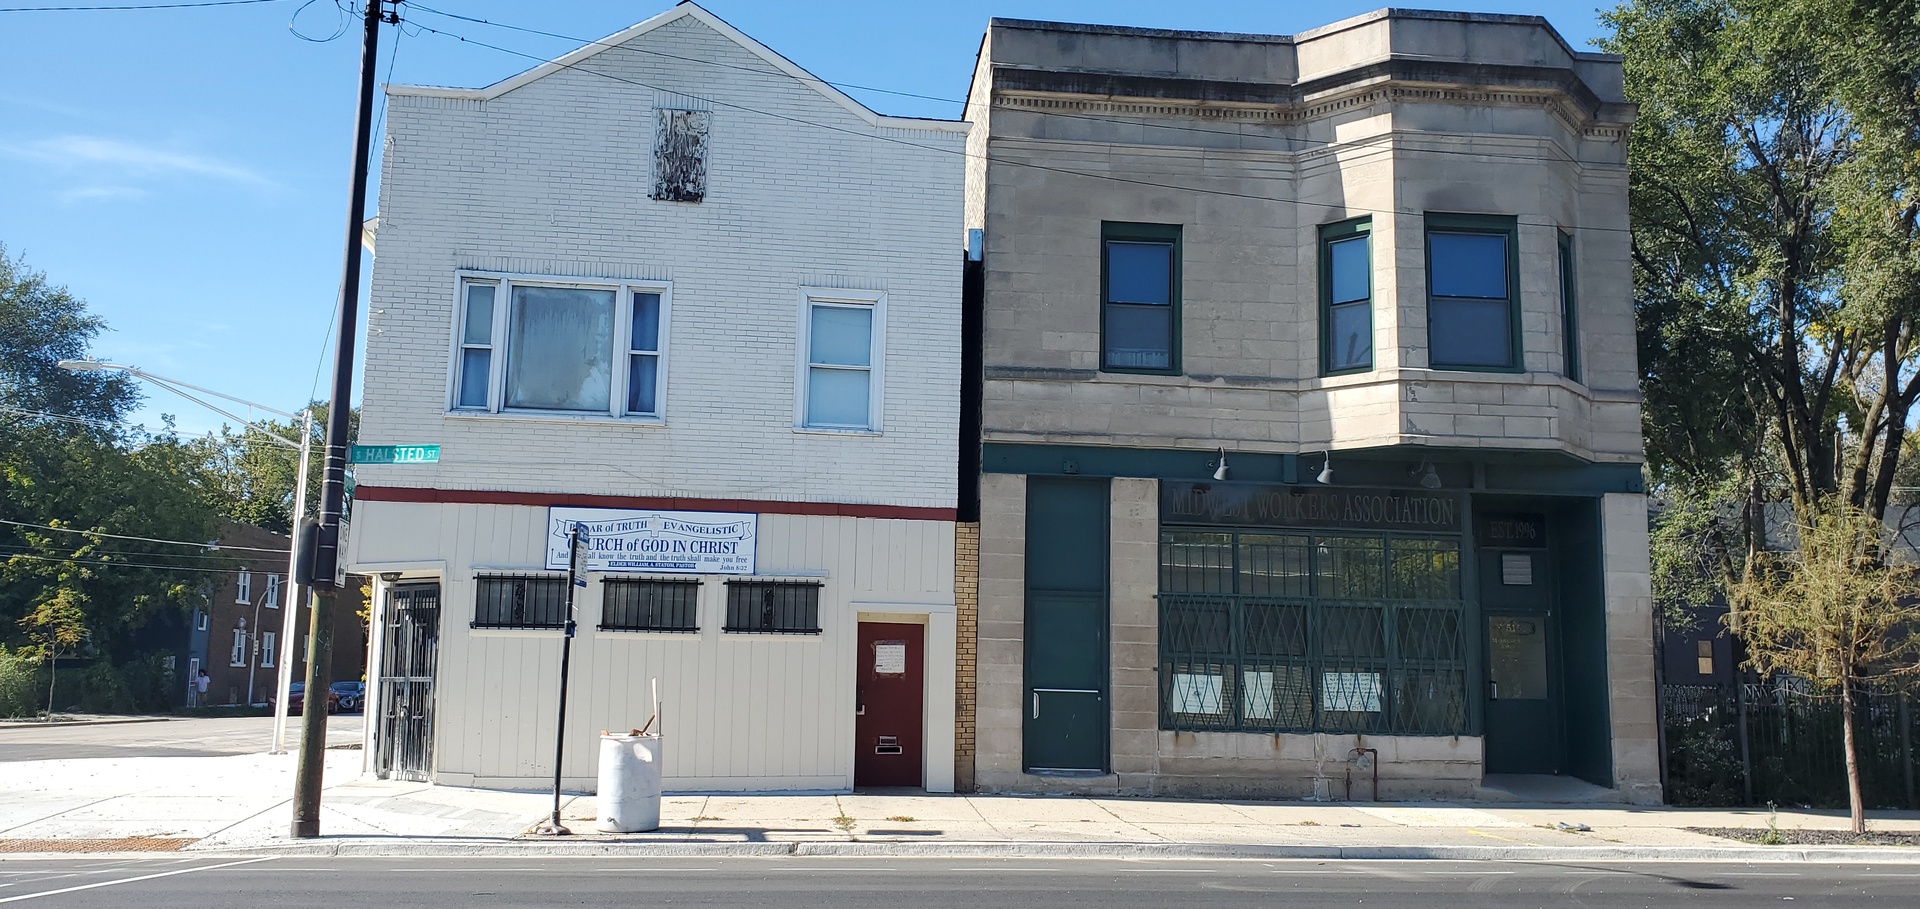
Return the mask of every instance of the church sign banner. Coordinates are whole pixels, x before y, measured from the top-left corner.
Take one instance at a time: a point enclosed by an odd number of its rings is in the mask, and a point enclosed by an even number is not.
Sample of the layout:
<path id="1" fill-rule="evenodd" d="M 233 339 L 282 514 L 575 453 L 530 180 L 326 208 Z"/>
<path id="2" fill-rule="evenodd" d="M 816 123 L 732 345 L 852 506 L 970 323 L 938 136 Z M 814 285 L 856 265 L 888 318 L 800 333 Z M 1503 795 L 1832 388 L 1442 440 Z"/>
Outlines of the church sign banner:
<path id="1" fill-rule="evenodd" d="M 1461 528 L 1462 502 L 1458 493 L 1417 490 L 1233 483 L 1161 482 L 1161 523 L 1458 533 Z"/>
<path id="2" fill-rule="evenodd" d="M 584 525 L 591 545 L 587 555 L 588 570 L 596 573 L 649 572 L 751 575 L 755 570 L 756 514 L 551 507 L 546 544 L 546 567 L 551 570 L 568 569 L 568 531 L 577 523 Z"/>

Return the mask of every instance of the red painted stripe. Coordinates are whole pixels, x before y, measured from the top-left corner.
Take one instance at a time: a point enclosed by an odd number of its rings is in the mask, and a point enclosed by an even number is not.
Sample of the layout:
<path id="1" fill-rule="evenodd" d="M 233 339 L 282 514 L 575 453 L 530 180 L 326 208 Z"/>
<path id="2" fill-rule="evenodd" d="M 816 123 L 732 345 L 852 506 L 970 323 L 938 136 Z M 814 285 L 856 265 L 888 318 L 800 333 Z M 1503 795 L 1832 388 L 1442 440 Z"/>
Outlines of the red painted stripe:
<path id="1" fill-rule="evenodd" d="M 418 503 L 507 505 L 545 507 L 552 506 L 835 516 L 914 520 L 955 521 L 958 509 L 862 504 L 664 497 L 653 497 L 521 492 L 497 490 L 470 490 L 359 485 L 353 490 L 355 500 Z"/>

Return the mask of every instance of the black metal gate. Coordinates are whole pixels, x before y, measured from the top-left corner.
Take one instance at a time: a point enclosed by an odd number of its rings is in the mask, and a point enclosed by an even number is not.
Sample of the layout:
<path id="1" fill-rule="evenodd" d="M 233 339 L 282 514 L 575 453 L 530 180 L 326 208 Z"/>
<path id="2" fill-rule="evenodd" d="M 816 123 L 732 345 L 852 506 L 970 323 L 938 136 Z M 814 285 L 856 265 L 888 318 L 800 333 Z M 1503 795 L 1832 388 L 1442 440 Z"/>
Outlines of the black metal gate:
<path id="1" fill-rule="evenodd" d="M 440 606 L 440 588 L 437 583 L 398 585 L 389 590 L 382 637 L 376 775 L 384 779 L 427 781 L 431 772 L 435 675 Z"/>

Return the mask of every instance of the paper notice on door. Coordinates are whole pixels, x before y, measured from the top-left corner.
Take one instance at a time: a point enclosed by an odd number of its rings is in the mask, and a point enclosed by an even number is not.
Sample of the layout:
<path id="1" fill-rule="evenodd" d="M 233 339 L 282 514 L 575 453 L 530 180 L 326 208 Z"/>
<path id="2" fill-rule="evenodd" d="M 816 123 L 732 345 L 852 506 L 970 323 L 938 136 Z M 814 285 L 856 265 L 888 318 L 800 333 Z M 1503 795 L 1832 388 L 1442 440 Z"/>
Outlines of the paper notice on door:
<path id="1" fill-rule="evenodd" d="M 879 674 L 905 674 L 907 670 L 906 666 L 907 649 L 905 641 L 888 641 L 875 643 L 874 673 Z"/>

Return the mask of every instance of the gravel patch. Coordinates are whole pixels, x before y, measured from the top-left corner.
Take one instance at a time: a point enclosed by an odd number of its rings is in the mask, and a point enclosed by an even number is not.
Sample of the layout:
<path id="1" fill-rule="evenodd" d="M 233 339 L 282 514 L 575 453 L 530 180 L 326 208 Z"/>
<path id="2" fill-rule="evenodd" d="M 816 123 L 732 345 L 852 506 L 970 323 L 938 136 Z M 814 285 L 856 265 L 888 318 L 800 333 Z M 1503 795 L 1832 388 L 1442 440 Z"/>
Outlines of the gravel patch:
<path id="1" fill-rule="evenodd" d="M 1833 830 L 1782 829 L 1774 831 L 1762 828 L 1712 828 L 1690 827 L 1685 829 L 1690 832 L 1755 844 L 1809 846 L 1920 846 L 1920 832 L 1889 832 L 1869 831 L 1864 834 L 1854 834 L 1849 831 Z"/>

